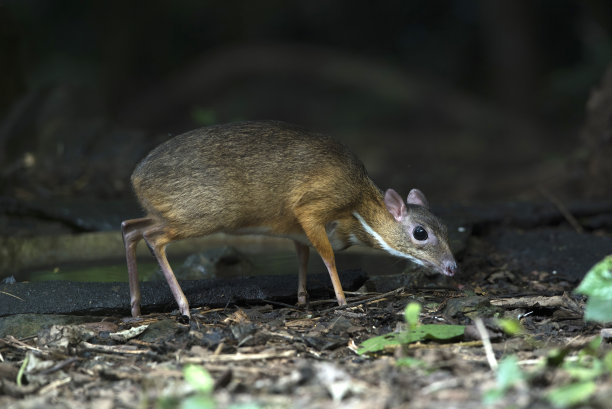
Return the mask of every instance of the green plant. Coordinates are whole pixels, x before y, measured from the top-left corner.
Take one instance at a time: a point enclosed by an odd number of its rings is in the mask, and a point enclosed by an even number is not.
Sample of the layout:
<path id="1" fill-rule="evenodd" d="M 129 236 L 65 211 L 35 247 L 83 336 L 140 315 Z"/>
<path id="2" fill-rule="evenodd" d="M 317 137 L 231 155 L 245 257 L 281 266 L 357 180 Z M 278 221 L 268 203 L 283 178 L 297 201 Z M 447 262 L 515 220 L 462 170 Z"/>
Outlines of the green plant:
<path id="1" fill-rule="evenodd" d="M 596 389 L 596 380 L 607 374 L 612 374 L 612 351 L 608 352 L 603 358 L 598 358 L 598 351 L 602 341 L 598 336 L 579 352 L 577 359 L 571 360 L 566 357 L 568 350 L 560 350 L 554 357 L 549 356 L 548 363 L 558 366 L 570 376 L 571 381 L 562 386 L 551 389 L 546 395 L 547 400 L 554 406 L 560 408 L 570 407 L 585 402 L 592 396 Z M 612 274 L 612 256 L 611 254 L 591 268 L 575 291 L 588 296 L 588 300 L 585 309 L 584 317 L 585 321 L 594 321 L 602 323 L 612 322 Z"/>
<path id="2" fill-rule="evenodd" d="M 185 381 L 191 385 L 196 390 L 196 394 L 188 397 L 181 403 L 180 408 L 183 409 L 214 409 L 216 405 L 212 395 L 214 387 L 214 380 L 208 371 L 204 367 L 193 365 L 188 365 L 183 370 Z"/>
<path id="3" fill-rule="evenodd" d="M 408 326 L 406 330 L 399 332 L 388 333 L 383 335 L 371 338 L 363 342 L 356 353 L 361 354 L 376 352 L 392 347 L 424 340 L 436 340 L 438 341 L 449 340 L 463 336 L 466 326 L 460 325 L 430 324 L 420 324 L 418 319 L 421 308 L 418 303 L 409 303 L 404 311 L 404 316 Z"/>
<path id="4" fill-rule="evenodd" d="M 612 322 L 612 308 L 609 307 L 612 305 L 612 255 L 609 255 L 601 261 L 591 268 L 575 291 L 588 296 L 584 317 L 588 321 L 594 321 L 602 323 Z"/>
<path id="5" fill-rule="evenodd" d="M 501 318 L 496 320 L 496 321 L 499 326 L 507 335 L 512 336 L 520 335 L 525 333 L 524 329 L 521 324 L 517 319 L 505 319 Z"/>
<path id="6" fill-rule="evenodd" d="M 503 359 L 498 366 L 496 373 L 496 387 L 485 392 L 483 396 L 483 403 L 489 405 L 494 403 L 505 395 L 509 390 L 525 380 L 525 376 L 518 363 L 518 357 L 511 355 Z"/>
<path id="7" fill-rule="evenodd" d="M 550 390 L 546 397 L 553 406 L 560 408 L 570 407 L 585 401 L 592 395 L 596 387 L 595 382 L 591 381 L 581 381 L 583 382 L 572 383 Z"/>
<path id="8" fill-rule="evenodd" d="M 424 367 L 427 365 L 424 361 L 410 357 L 402 357 L 397 360 L 396 364 L 397 366 L 410 367 L 408 368 Z"/>
<path id="9" fill-rule="evenodd" d="M 160 398 L 157 403 L 157 408 L 162 409 L 172 409 L 176 408 L 185 409 L 217 409 L 217 403 L 214 399 L 213 395 L 214 387 L 214 380 L 210 374 L 205 368 L 195 365 L 186 365 L 183 370 L 183 375 L 187 383 L 194 389 L 195 393 L 184 398 L 170 397 Z M 233 404 L 227 407 L 229 409 L 261 409 L 260 405 L 256 403 L 246 403 L 244 404 Z"/>

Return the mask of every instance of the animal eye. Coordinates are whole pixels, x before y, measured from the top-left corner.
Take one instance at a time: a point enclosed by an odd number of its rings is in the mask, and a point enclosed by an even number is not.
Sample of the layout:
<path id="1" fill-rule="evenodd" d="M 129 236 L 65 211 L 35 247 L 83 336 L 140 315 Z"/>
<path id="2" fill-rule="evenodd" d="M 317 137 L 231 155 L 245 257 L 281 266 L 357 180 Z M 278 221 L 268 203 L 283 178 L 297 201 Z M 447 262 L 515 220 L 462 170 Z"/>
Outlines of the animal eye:
<path id="1" fill-rule="evenodd" d="M 416 240 L 420 241 L 424 241 L 428 239 L 428 234 L 426 230 L 422 227 L 418 226 L 414 228 L 413 232 L 413 236 Z"/>

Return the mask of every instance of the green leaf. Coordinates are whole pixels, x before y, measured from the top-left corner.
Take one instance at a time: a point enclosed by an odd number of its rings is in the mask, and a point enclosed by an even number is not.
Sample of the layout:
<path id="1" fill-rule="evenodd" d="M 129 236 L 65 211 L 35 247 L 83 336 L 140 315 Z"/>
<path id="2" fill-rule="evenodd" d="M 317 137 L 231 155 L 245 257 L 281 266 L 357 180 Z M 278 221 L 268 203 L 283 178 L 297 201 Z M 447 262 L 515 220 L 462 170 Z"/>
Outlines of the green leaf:
<path id="1" fill-rule="evenodd" d="M 518 320 L 514 319 L 498 319 L 497 322 L 500 327 L 506 334 L 511 336 L 518 335 L 524 332 L 522 326 Z"/>
<path id="2" fill-rule="evenodd" d="M 612 301 L 612 255 L 608 256 L 591 268 L 575 291 L 578 293 L 607 300 Z"/>
<path id="3" fill-rule="evenodd" d="M 483 397 L 483 403 L 486 405 L 492 405 L 504 396 L 505 391 L 502 390 L 498 388 L 494 388 L 488 390 L 484 392 Z"/>
<path id="4" fill-rule="evenodd" d="M 518 364 L 518 359 L 515 355 L 510 355 L 502 360 L 498 366 L 496 378 L 497 382 L 497 386 L 504 391 L 515 385 L 519 382 L 525 378 L 522 371 Z"/>
<path id="5" fill-rule="evenodd" d="M 176 397 L 172 396 L 165 396 L 163 397 L 159 397 L 157 400 L 155 407 L 157 409 L 175 409 L 179 407 L 180 401 L 180 399 Z"/>
<path id="6" fill-rule="evenodd" d="M 569 349 L 565 348 L 552 348 L 548 353 L 546 359 L 546 365 L 552 367 L 557 367 L 563 364 L 565 359 L 569 352 Z"/>
<path id="7" fill-rule="evenodd" d="M 600 347 L 602 343 L 602 338 L 601 336 L 597 336 L 591 340 L 588 345 L 584 350 L 590 355 L 596 355 L 597 351 Z"/>
<path id="8" fill-rule="evenodd" d="M 588 351 L 589 347 L 586 347 L 579 353 L 577 361 L 570 361 L 568 360 L 563 363 L 563 369 L 574 379 L 580 381 L 586 381 L 593 380 L 605 373 L 604 362 L 595 356 L 595 351 Z M 598 344 L 597 341 L 602 339 L 597 336 L 588 346 L 593 347 Z"/>
<path id="9" fill-rule="evenodd" d="M 412 368 L 425 366 L 425 362 L 421 360 L 410 357 L 405 357 L 398 359 L 396 363 L 397 366 L 402 366 Z"/>
<path id="10" fill-rule="evenodd" d="M 483 395 L 483 403 L 486 405 L 491 405 L 504 396 L 505 393 L 511 388 L 524 379 L 524 375 L 518 363 L 518 358 L 514 355 L 510 355 L 502 360 L 497 368 L 496 379 L 497 386 L 494 388 L 486 391 Z"/>
<path id="11" fill-rule="evenodd" d="M 371 338 L 361 343 L 361 347 L 360 347 L 357 352 L 360 356 L 365 353 L 381 351 L 387 347 L 399 345 L 401 343 L 399 337 L 402 334 L 398 333 L 389 333 L 387 334 Z"/>
<path id="12" fill-rule="evenodd" d="M 185 399 L 180 405 L 180 409 L 215 409 L 216 407 L 215 401 L 209 396 L 197 395 L 196 396 L 192 396 Z"/>
<path id="13" fill-rule="evenodd" d="M 593 380 L 603 374 L 604 370 L 603 366 L 601 361 L 595 360 L 593 366 L 589 367 L 576 365 L 568 366 L 564 368 L 572 378 L 582 382 L 583 381 L 588 381 Z"/>
<path id="14" fill-rule="evenodd" d="M 417 326 L 414 330 L 397 333 L 391 333 L 371 338 L 361 343 L 361 347 L 356 353 L 361 354 L 380 351 L 387 347 L 403 344 L 426 340 L 448 340 L 463 336 L 466 327 L 462 325 L 446 325 L 428 324 Z"/>
<path id="15" fill-rule="evenodd" d="M 612 255 L 608 256 L 591 268 L 575 291 L 589 296 L 585 309 L 584 319 L 587 321 L 594 321 L 604 323 L 612 321 Z"/>
<path id="16" fill-rule="evenodd" d="M 403 344 L 407 344 L 420 341 L 429 340 L 448 340 L 462 336 L 465 330 L 465 326 L 459 325 L 448 325 L 426 324 L 417 326 L 414 330 L 403 332 L 399 334 L 399 341 Z"/>
<path id="17" fill-rule="evenodd" d="M 587 321 L 594 321 L 602 323 L 612 322 L 612 299 L 608 299 L 596 296 L 589 296 L 587 303 L 585 307 L 584 319 Z"/>
<path id="18" fill-rule="evenodd" d="M 262 407 L 260 404 L 252 402 L 248 402 L 246 403 L 242 403 L 232 404 L 227 408 L 230 409 L 262 409 Z"/>
<path id="19" fill-rule="evenodd" d="M 421 305 L 419 303 L 411 302 L 406 307 L 404 313 L 406 322 L 408 323 L 411 330 L 415 328 L 419 322 L 419 317 L 421 309 Z"/>
<path id="20" fill-rule="evenodd" d="M 187 365 L 183 370 L 183 374 L 187 382 L 195 389 L 201 394 L 208 395 L 212 393 L 214 386 L 214 381 L 212 377 L 207 370 L 200 366 L 194 365 Z"/>
<path id="21" fill-rule="evenodd" d="M 494 388 L 486 391 L 485 392 L 482 396 L 482 403 L 483 403 L 488 406 L 493 404 L 499 400 L 504 397 L 504 395 L 506 392 L 498 388 Z"/>
<path id="22" fill-rule="evenodd" d="M 546 396 L 550 403 L 554 406 L 560 408 L 565 408 L 584 402 L 592 395 L 596 388 L 595 382 L 591 381 L 582 382 L 574 383 L 557 388 L 552 389 Z"/>
<path id="23" fill-rule="evenodd" d="M 612 374 L 612 351 L 610 351 L 604 356 L 603 361 L 603 363 L 606 369 Z"/>

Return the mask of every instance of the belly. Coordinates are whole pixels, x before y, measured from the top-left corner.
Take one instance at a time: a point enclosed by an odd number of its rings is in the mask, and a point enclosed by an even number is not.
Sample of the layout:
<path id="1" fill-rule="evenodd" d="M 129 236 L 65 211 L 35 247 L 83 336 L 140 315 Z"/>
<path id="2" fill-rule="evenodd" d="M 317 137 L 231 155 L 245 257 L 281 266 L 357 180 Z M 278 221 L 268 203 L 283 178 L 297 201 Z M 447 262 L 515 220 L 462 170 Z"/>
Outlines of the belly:
<path id="1" fill-rule="evenodd" d="M 287 238 L 309 246 L 313 246 L 302 230 L 298 228 L 291 232 L 278 232 L 271 228 L 261 226 L 263 227 L 248 227 L 226 232 L 230 234 L 245 235 L 263 235 Z M 326 228 L 326 232 L 330 243 L 334 251 L 338 251 L 343 250 L 355 243 L 341 236 L 336 228 L 334 223 L 330 223 Z"/>

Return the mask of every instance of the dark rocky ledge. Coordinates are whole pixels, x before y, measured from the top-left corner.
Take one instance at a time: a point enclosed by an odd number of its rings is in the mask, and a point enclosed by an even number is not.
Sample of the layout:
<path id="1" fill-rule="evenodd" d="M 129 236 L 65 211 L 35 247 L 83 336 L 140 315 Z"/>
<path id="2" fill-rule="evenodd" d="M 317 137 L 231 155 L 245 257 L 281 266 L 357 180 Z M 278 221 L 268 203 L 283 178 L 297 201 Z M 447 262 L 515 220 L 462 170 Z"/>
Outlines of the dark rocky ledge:
<path id="1" fill-rule="evenodd" d="M 0 286 L 0 316 L 31 313 L 38 314 L 120 314 L 129 315 L 129 290 L 128 283 L 97 283 L 54 281 L 41 282 L 6 284 Z M 188 280 L 179 282 L 192 307 L 222 307 L 235 303 L 245 304 L 272 301 L 295 304 L 297 299 L 297 274 L 290 275 L 258 276 L 239 278 L 221 278 L 205 280 Z M 141 282 L 142 305 L 142 313 L 176 310 L 176 305 L 166 282 L 161 281 Z M 322 298 L 334 298 L 334 293 L 328 273 L 308 275 L 308 289 L 311 299 Z M 349 291 L 357 290 L 368 278 L 367 274 L 360 270 L 351 270 L 340 273 L 343 289 Z"/>

